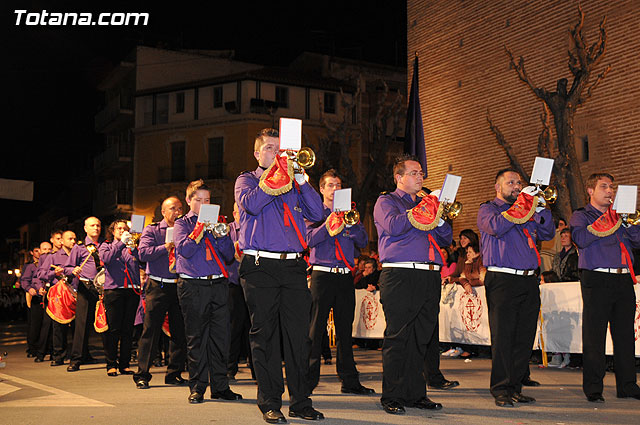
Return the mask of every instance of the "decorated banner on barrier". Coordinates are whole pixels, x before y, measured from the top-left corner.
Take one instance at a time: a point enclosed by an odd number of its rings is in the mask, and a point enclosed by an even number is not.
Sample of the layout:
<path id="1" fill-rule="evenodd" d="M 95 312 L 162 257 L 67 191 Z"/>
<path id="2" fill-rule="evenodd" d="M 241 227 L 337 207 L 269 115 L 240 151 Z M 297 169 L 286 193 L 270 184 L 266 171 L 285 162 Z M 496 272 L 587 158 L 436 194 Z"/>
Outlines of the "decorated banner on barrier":
<path id="1" fill-rule="evenodd" d="M 582 300 L 579 282 L 541 284 L 541 308 L 543 320 L 542 336 L 546 352 L 575 353 L 582 353 Z M 439 319 L 440 324 L 439 333 L 441 342 L 463 343 L 490 346 L 490 335 L 485 287 L 473 287 L 473 294 L 467 294 L 460 285 L 447 285 L 443 287 Z M 353 330 L 353 338 L 383 338 L 386 324 L 378 291 L 372 293 L 365 290 L 356 290 L 356 303 Z M 634 285 L 636 296 L 636 309 L 634 318 L 635 346 L 636 356 L 640 356 L 640 285 Z M 610 333 L 608 329 L 606 344 L 606 354 L 614 354 Z M 533 348 L 540 348 L 540 321 Z"/>

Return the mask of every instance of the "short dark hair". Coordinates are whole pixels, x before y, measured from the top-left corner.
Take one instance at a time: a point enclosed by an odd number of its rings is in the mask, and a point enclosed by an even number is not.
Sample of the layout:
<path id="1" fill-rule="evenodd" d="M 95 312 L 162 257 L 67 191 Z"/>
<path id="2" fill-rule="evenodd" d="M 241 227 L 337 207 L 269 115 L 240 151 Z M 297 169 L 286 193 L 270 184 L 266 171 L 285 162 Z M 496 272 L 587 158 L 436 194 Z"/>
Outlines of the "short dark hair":
<path id="1" fill-rule="evenodd" d="M 519 171 L 513 168 L 514 167 L 508 167 L 510 168 L 505 168 L 498 171 L 495 178 L 495 182 L 497 183 L 499 178 L 508 172 L 512 172 L 517 174 L 522 178 Z"/>
<path id="2" fill-rule="evenodd" d="M 598 180 L 602 179 L 603 178 L 607 178 L 614 182 L 614 178 L 611 174 L 607 173 L 594 173 L 589 176 L 586 181 L 585 186 L 587 188 L 595 189 Z"/>
<path id="3" fill-rule="evenodd" d="M 563 228 L 560 232 L 560 236 L 561 235 L 565 233 L 567 233 L 571 234 L 571 230 L 567 227 Z"/>
<path id="4" fill-rule="evenodd" d="M 471 229 L 464 229 L 460 232 L 459 237 L 464 236 L 468 238 L 471 244 L 475 245 L 479 245 L 479 239 L 477 233 L 475 232 Z"/>
<path id="5" fill-rule="evenodd" d="M 56 234 L 60 234 L 62 237 L 63 231 L 59 229 L 55 229 L 51 231 L 50 236 L 52 239 Z"/>
<path id="6" fill-rule="evenodd" d="M 106 234 L 106 238 L 108 241 L 112 241 L 115 239 L 113 238 L 115 226 L 120 223 L 124 223 L 127 228 L 127 232 L 129 229 L 129 227 L 127 223 L 127 220 L 121 219 L 117 219 L 114 221 L 108 226 Z"/>
<path id="7" fill-rule="evenodd" d="M 549 271 L 542 272 L 542 275 L 544 278 L 545 283 L 550 283 L 557 282 L 560 280 L 557 274 L 553 271 L 549 270 Z"/>
<path id="8" fill-rule="evenodd" d="M 404 154 L 399 156 L 394 159 L 393 174 L 394 184 L 395 182 L 395 175 L 400 175 L 404 174 L 405 170 L 405 165 L 407 161 L 412 161 L 419 162 L 419 159 L 414 155 Z"/>
<path id="9" fill-rule="evenodd" d="M 322 175 L 319 180 L 319 186 L 320 188 L 324 187 L 325 182 L 327 178 L 331 177 L 340 179 L 341 184 L 342 183 L 342 179 L 341 177 L 335 169 L 329 169 L 323 174 Z"/>
<path id="10" fill-rule="evenodd" d="M 365 266 L 367 264 L 372 264 L 375 270 L 377 267 L 377 263 L 376 259 L 368 257 L 364 262 Z"/>

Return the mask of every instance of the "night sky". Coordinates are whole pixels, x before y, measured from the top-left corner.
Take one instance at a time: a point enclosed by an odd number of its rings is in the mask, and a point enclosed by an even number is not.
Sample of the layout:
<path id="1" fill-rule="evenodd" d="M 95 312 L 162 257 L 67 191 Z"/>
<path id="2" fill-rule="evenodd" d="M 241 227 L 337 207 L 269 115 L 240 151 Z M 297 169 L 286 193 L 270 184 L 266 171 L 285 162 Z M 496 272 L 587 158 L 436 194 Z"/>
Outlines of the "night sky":
<path id="1" fill-rule="evenodd" d="M 35 181 L 34 203 L 0 200 L 0 207 L 4 211 L 0 237 L 4 239 L 15 234 L 18 226 L 37 217 L 38 213 L 49 205 L 54 194 L 65 190 L 71 180 L 88 178 L 92 157 L 103 148 L 102 139 L 93 130 L 94 114 L 102 108 L 102 96 L 95 88 L 98 82 L 137 45 L 171 48 L 234 49 L 238 60 L 284 66 L 304 50 L 406 67 L 406 3 L 402 1 L 347 1 L 312 2 L 272 1 L 256 7 L 256 2 L 232 1 L 200 2 L 192 7 L 185 1 L 165 3 L 145 1 L 110 2 L 50 1 L 4 2 L 3 46 L 8 57 L 3 68 L 5 100 L 10 112 L 5 116 L 0 166 L 0 177 Z M 124 27 L 16 26 L 16 9 L 25 9 L 29 12 L 150 12 L 149 25 Z"/>

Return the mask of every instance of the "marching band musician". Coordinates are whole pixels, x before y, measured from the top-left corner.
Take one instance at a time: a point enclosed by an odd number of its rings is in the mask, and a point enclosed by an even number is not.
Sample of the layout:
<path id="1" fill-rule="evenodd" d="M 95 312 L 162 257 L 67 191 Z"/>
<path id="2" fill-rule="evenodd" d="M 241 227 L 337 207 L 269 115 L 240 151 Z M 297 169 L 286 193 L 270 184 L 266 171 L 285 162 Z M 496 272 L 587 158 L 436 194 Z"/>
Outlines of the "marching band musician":
<path id="1" fill-rule="evenodd" d="M 178 299 L 177 288 L 177 282 L 178 276 L 175 272 L 175 261 L 170 264 L 170 257 L 175 260 L 175 246 L 173 241 L 166 241 L 167 228 L 174 226 L 174 222 L 182 213 L 182 203 L 177 197 L 169 197 L 163 201 L 161 209 L 163 220 L 145 227 L 142 233 L 138 248 L 140 260 L 146 262 L 146 271 L 149 276 L 149 282 L 145 289 L 146 303 L 143 328 L 138 345 L 138 370 L 133 378 L 137 388 L 143 389 L 148 388 L 152 376 L 149 371 L 151 365 L 153 348 L 157 345 L 165 317 L 168 313 L 169 326 L 171 337 L 170 341 L 169 360 L 165 377 L 165 384 L 174 385 L 182 385 L 187 382 L 181 376 L 186 358 L 186 343 L 184 329 L 184 322 Z"/>
<path id="2" fill-rule="evenodd" d="M 310 250 L 310 263 L 312 267 L 310 292 L 312 297 L 311 322 L 310 329 L 311 351 L 309 363 L 309 383 L 312 391 L 317 385 L 320 375 L 322 340 L 327 331 L 327 320 L 332 307 L 336 333 L 337 353 L 336 366 L 337 372 L 342 384 L 341 393 L 372 394 L 374 390 L 361 385 L 353 356 L 352 339 L 352 329 L 355 305 L 355 292 L 352 272 L 357 248 L 365 248 L 368 242 L 368 236 L 362 223 L 346 224 L 342 216 L 332 212 L 335 191 L 342 188 L 342 182 L 335 169 L 330 169 L 320 177 L 319 186 L 323 199 L 324 212 L 322 221 L 311 224 L 307 229 L 307 240 Z"/>
<path id="3" fill-rule="evenodd" d="M 605 345 L 607 327 L 609 323 L 613 343 L 617 398 L 640 398 L 640 389 L 637 384 L 635 366 L 634 315 L 636 308 L 636 300 L 633 286 L 636 279 L 633 270 L 632 248 L 640 248 L 640 226 L 629 226 L 612 208 L 614 189 L 614 177 L 606 172 L 590 175 L 585 184 L 591 201 L 588 205 L 575 211 L 570 221 L 572 239 L 578 247 L 580 276 L 583 307 L 582 339 L 583 343 L 583 390 L 589 402 L 603 403 L 603 380 L 606 368 Z"/>
<path id="4" fill-rule="evenodd" d="M 381 401 L 384 411 L 390 414 L 404 414 L 406 407 L 437 410 L 442 408 L 442 404 L 431 401 L 426 395 L 426 382 L 422 371 L 428 343 L 438 331 L 436 327 L 439 309 L 441 279 L 439 270 L 443 264 L 439 246 L 448 246 L 452 239 L 452 227 L 441 218 L 442 210 L 437 197 L 425 194 L 421 199 L 417 194 L 421 191 L 424 174 L 416 157 L 404 155 L 396 159 L 393 169 L 396 191 L 379 196 L 374 208 L 374 219 L 379 237 L 379 253 L 382 264 L 382 270 L 379 281 L 381 301 L 386 320 L 383 347 L 383 385 Z"/>
<path id="5" fill-rule="evenodd" d="M 35 273 L 38 267 L 40 255 L 40 247 L 38 245 L 32 247 L 29 253 L 31 256 L 31 261 L 25 263 L 21 271 L 20 286 L 25 292 L 28 310 L 27 350 L 27 358 L 31 358 L 36 356 L 38 338 L 42 322 L 43 309 L 41 304 L 37 300 L 38 294 L 37 290 L 32 286 L 32 281 L 35 276 Z"/>
<path id="6" fill-rule="evenodd" d="M 64 277 L 64 270 L 63 266 L 67 263 L 70 254 L 76 243 L 76 234 L 72 231 L 68 230 L 61 233 L 62 248 L 47 256 L 43 260 L 42 267 L 39 271 L 39 277 L 43 282 L 48 283 L 51 287 L 60 279 Z M 52 353 L 51 366 L 58 366 L 63 365 L 67 354 L 67 336 L 69 325 L 61 323 L 52 319 L 52 345 L 53 349 Z M 52 303 L 49 299 L 48 303 Z"/>
<path id="7" fill-rule="evenodd" d="M 116 220 L 109 225 L 107 232 L 107 242 L 100 245 L 99 254 L 105 266 L 104 299 L 103 299 L 108 328 L 102 335 L 108 376 L 117 376 L 119 370 L 121 374 L 130 375 L 134 374 L 130 364 L 134 322 L 139 300 L 140 279 L 137 247 L 127 247 L 132 237 L 129 232 L 129 228 L 125 220 Z"/>
<path id="8" fill-rule="evenodd" d="M 545 201 L 538 196 L 536 188 L 532 186 L 522 189 L 521 175 L 513 169 L 503 169 L 497 173 L 495 182 L 496 198 L 481 205 L 478 213 L 477 224 L 481 234 L 482 258 L 487 269 L 485 283 L 491 338 L 492 362 L 490 390 L 498 407 L 513 407 L 515 403 L 534 403 L 535 399 L 521 393 L 523 379 L 528 372 L 528 364 L 535 336 L 540 304 L 539 278 L 534 271 L 540 267 L 540 257 L 536 248 L 536 240 L 551 240 L 555 235 L 555 227 L 550 210 L 541 205 Z"/>
<path id="9" fill-rule="evenodd" d="M 42 253 L 42 249 L 38 268 L 35 273 L 35 277 L 34 282 L 37 289 L 40 301 L 45 312 L 42 317 L 41 328 L 37 345 L 38 345 L 35 362 L 42 362 L 46 353 L 50 353 L 51 360 L 53 361 L 53 324 L 54 322 L 48 314 L 46 314 L 46 309 L 48 305 L 47 293 L 50 288 L 50 282 L 42 278 L 47 271 L 45 261 L 48 257 L 60 250 L 62 246 L 62 231 L 58 230 L 53 230 L 50 235 L 50 249 Z"/>
<path id="10" fill-rule="evenodd" d="M 88 342 L 90 330 L 93 326 L 96 304 L 98 300 L 97 292 L 93 288 L 92 282 L 98 271 L 103 267 L 97 251 L 105 240 L 100 237 L 101 231 L 101 221 L 95 217 L 88 217 L 84 223 L 84 229 L 87 234 L 83 244 L 76 244 L 73 248 L 64 269 L 64 275 L 74 274 L 80 281 L 78 285 L 74 338 L 72 346 L 70 363 L 67 368 L 67 372 L 74 372 L 79 370 L 82 363 L 92 362 L 88 349 Z M 90 252 L 91 248 L 95 248 L 94 254 Z M 88 260 L 80 268 L 86 258 Z"/>
<path id="11" fill-rule="evenodd" d="M 39 322 L 38 338 L 35 342 L 34 362 L 38 363 L 43 362 L 46 354 L 51 352 L 51 345 L 50 330 L 52 326 L 51 321 L 44 311 L 45 307 L 45 301 L 44 296 L 46 293 L 45 283 L 38 278 L 38 272 L 45 258 L 51 253 L 53 246 L 51 242 L 42 242 L 40 245 L 40 254 L 38 264 L 31 279 L 31 284 L 30 289 L 33 289 L 36 295 L 32 299 L 32 305 L 37 302 L 42 311 Z M 53 242 L 53 233 L 50 241 Z"/>
<path id="12" fill-rule="evenodd" d="M 187 349 L 190 394 L 188 399 L 189 403 L 202 403 L 207 386 L 211 386 L 211 399 L 239 400 L 243 397 L 229 389 L 227 374 L 227 363 L 229 343 L 228 274 L 224 263 L 233 261 L 234 250 L 232 241 L 228 235 L 218 237 L 204 228 L 204 223 L 197 223 L 201 205 L 210 203 L 210 190 L 201 179 L 190 183 L 186 191 L 186 201 L 190 208 L 190 212 L 174 222 L 174 235 L 176 259 L 176 269 L 180 277 L 178 284 L 178 295 L 184 318 Z"/>
<path id="13" fill-rule="evenodd" d="M 280 350 L 281 336 L 290 401 L 289 416 L 310 420 L 324 419 L 324 415 L 313 408 L 307 381 L 309 345 L 309 321 L 311 298 L 306 279 L 306 263 L 301 254 L 306 247 L 304 218 L 315 222 L 323 219 L 323 206 L 319 195 L 305 180 L 300 172 L 293 173 L 294 164 L 279 154 L 279 132 L 274 129 L 263 129 L 257 135 L 254 145 L 254 156 L 260 165 L 255 171 L 242 173 L 235 182 L 235 200 L 240 210 L 240 229 L 239 246 L 244 254 L 239 272 L 251 319 L 250 341 L 258 389 L 257 403 L 267 423 L 287 423 L 281 409 L 284 388 Z"/>

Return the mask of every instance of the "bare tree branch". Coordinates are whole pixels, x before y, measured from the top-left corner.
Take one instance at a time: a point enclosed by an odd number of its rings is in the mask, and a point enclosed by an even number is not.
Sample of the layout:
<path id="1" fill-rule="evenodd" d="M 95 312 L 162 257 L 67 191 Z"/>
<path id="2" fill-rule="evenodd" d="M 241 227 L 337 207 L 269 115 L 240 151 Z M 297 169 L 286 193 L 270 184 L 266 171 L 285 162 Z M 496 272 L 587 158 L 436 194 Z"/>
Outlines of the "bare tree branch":
<path id="1" fill-rule="evenodd" d="M 506 154 L 510 162 L 511 167 L 517 170 L 520 174 L 526 181 L 530 181 L 529 175 L 524 169 L 521 164 L 515 152 L 510 144 L 506 140 L 503 134 L 497 126 L 493 122 L 491 118 L 489 110 L 487 109 L 486 119 L 490 129 L 496 138 L 497 141 L 505 151 Z"/>
<path id="2" fill-rule="evenodd" d="M 606 69 L 601 73 L 597 76 L 596 80 L 587 88 L 585 93 L 580 97 L 578 104 L 578 106 L 583 104 L 586 100 L 590 98 L 592 94 L 592 91 L 596 89 L 599 84 L 606 76 L 609 72 L 611 68 L 611 65 L 608 65 Z"/>
<path id="3" fill-rule="evenodd" d="M 599 27 L 599 37 L 598 41 L 591 46 L 589 50 L 589 60 L 593 65 L 597 64 L 600 58 L 606 51 L 607 37 L 605 27 L 607 17 L 605 16 L 602 20 Z"/>
<path id="4" fill-rule="evenodd" d="M 551 145 L 552 140 L 550 116 L 550 112 L 548 106 L 543 102 L 542 104 L 543 110 L 540 116 L 541 122 L 543 127 L 540 134 L 538 138 L 538 154 L 543 157 L 549 158 L 553 157 Z"/>
<path id="5" fill-rule="evenodd" d="M 504 47 L 506 52 L 509 57 L 510 61 L 510 65 L 516 72 L 520 80 L 528 85 L 531 90 L 535 93 L 537 89 L 533 83 L 530 79 L 526 71 L 524 63 L 524 59 L 521 55 L 519 58 L 518 64 L 516 64 L 513 54 L 509 48 L 505 45 Z"/>

